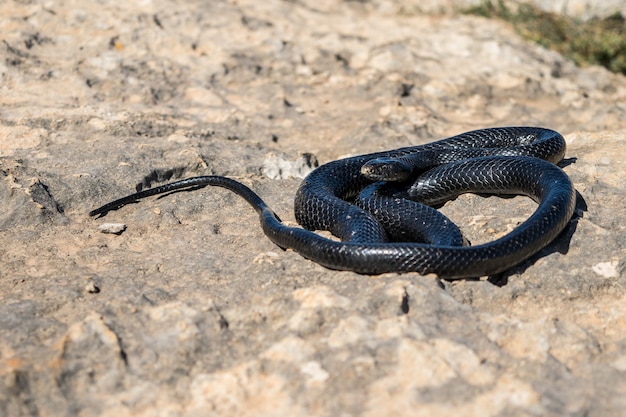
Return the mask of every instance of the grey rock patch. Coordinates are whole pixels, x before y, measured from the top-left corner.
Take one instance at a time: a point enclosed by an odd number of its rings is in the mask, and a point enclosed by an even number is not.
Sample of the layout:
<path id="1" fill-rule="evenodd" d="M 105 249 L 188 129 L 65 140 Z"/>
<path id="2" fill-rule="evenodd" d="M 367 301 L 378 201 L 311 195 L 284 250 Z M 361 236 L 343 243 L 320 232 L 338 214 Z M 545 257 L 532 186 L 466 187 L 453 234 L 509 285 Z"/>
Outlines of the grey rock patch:
<path id="1" fill-rule="evenodd" d="M 125 231 L 127 227 L 127 225 L 123 223 L 103 223 L 98 226 L 98 230 L 103 233 L 108 234 L 114 234 L 119 235 Z"/>
<path id="2" fill-rule="evenodd" d="M 317 159 L 314 155 L 306 153 L 302 155 L 294 161 L 287 160 L 275 155 L 270 155 L 263 160 L 262 173 L 271 180 L 272 179 L 304 178 L 319 165 Z"/>

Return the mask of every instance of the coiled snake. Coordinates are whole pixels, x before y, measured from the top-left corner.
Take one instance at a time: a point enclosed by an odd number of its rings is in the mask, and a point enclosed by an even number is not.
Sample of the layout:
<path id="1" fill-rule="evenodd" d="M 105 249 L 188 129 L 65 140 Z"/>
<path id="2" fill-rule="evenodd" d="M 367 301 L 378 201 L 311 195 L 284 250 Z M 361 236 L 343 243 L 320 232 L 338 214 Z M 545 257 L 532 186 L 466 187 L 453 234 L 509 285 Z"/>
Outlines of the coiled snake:
<path id="1" fill-rule="evenodd" d="M 267 237 L 281 248 L 294 250 L 306 258 L 332 269 L 353 271 L 364 274 L 399 272 L 435 273 L 444 279 L 473 277 L 496 274 L 522 262 L 552 241 L 565 227 L 573 215 L 575 203 L 575 191 L 567 175 L 555 164 L 562 160 L 565 152 L 565 141 L 559 133 L 547 129 L 532 127 L 507 127 L 476 130 L 428 144 L 352 157 L 331 162 L 319 167 L 306 177 L 298 189 L 295 200 L 295 218 L 304 228 L 286 226 L 258 195 L 240 182 L 222 176 L 203 176 L 186 179 L 139 192 L 111 202 L 90 212 L 90 216 L 101 215 L 142 198 L 181 189 L 208 185 L 226 188 L 243 197 L 259 214 L 262 228 Z M 494 241 L 475 246 L 463 246 L 463 240 L 456 226 L 436 210 L 421 204 L 438 205 L 466 192 L 528 195 L 539 203 L 536 211 L 525 221 L 508 234 Z M 327 230 L 342 240 L 338 241 L 320 236 L 311 230 Z"/>

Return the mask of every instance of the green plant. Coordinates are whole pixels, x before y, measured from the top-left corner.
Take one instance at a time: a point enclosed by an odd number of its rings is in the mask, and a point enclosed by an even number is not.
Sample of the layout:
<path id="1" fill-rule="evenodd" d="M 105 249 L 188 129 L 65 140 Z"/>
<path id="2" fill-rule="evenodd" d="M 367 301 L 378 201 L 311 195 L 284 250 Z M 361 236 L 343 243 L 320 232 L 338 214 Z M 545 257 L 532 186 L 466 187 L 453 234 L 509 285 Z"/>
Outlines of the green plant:
<path id="1" fill-rule="evenodd" d="M 511 23 L 515 29 L 521 36 L 538 43 L 547 48 L 555 50 L 574 61 L 578 65 L 601 65 L 614 72 L 626 75 L 626 21 L 619 13 L 602 19 L 596 18 L 584 21 L 543 11 L 531 5 L 519 5 L 515 11 L 506 6 L 502 0 L 495 2 L 488 0 L 477 6 L 467 9 L 464 13 L 499 18 Z"/>

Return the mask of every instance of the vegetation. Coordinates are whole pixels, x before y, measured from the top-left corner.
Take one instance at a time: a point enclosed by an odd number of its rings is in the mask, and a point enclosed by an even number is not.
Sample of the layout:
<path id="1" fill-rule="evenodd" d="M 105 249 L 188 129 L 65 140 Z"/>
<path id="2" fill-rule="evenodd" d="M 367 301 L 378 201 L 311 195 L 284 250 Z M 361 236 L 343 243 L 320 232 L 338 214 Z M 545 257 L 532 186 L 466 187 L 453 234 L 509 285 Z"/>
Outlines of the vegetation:
<path id="1" fill-rule="evenodd" d="M 465 13 L 490 17 L 495 17 L 510 22 L 521 36 L 554 50 L 571 59 L 578 65 L 582 66 L 595 64 L 603 66 L 613 72 L 626 75 L 626 20 L 619 13 L 602 19 L 596 18 L 587 21 L 583 21 L 565 16 L 549 13 L 530 5 L 520 5 L 514 10 L 507 7 L 502 0 L 495 2 L 487 0 L 480 5 L 467 9 Z"/>

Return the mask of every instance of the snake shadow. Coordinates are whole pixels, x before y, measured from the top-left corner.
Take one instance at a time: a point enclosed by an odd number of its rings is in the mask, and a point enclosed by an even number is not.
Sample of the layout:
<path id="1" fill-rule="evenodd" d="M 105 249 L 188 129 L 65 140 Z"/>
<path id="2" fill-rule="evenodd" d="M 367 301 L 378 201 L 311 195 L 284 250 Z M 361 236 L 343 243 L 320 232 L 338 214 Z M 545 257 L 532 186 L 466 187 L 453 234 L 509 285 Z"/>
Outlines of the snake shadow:
<path id="1" fill-rule="evenodd" d="M 487 281 L 499 287 L 507 285 L 509 277 L 523 273 L 540 259 L 554 253 L 558 253 L 565 255 L 568 253 L 571 240 L 576 230 L 579 219 L 583 218 L 584 212 L 588 211 L 588 206 L 583 196 L 576 190 L 576 201 L 574 213 L 568 224 L 565 228 L 552 242 L 523 262 L 505 271 L 488 277 Z M 578 158 L 569 158 L 561 161 L 558 165 L 562 168 L 575 163 Z"/>

